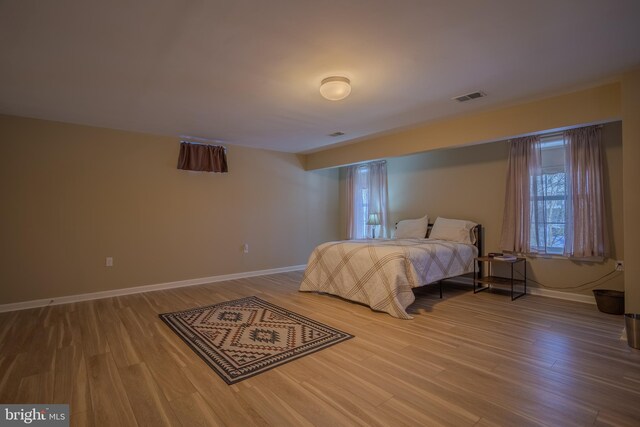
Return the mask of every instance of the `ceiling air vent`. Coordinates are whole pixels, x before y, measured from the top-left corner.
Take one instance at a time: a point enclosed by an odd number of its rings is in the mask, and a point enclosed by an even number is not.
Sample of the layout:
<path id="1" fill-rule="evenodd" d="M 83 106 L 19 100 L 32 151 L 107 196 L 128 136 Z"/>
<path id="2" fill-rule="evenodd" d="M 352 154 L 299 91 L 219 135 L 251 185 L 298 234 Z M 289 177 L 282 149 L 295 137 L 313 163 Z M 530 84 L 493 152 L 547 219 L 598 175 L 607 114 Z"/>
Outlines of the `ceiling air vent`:
<path id="1" fill-rule="evenodd" d="M 486 93 L 480 91 L 476 91 L 478 92 L 475 92 L 459 96 L 452 98 L 452 99 L 457 101 L 460 102 L 464 102 L 483 97 L 487 96 L 486 95 Z"/>
<path id="2" fill-rule="evenodd" d="M 328 135 L 331 137 L 337 137 L 345 135 L 345 133 L 340 131 L 335 132 Z"/>

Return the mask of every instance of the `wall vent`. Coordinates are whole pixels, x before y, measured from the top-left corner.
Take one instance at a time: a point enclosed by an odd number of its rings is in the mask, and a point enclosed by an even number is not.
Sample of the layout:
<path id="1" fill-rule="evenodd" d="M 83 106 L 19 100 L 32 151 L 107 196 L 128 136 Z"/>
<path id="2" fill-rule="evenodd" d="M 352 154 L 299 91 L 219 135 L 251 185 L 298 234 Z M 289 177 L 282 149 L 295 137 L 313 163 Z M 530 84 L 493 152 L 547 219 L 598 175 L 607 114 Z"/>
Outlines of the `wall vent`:
<path id="1" fill-rule="evenodd" d="M 331 137 L 337 137 L 345 135 L 345 133 L 340 131 L 335 132 L 328 135 Z"/>
<path id="2" fill-rule="evenodd" d="M 475 92 L 459 96 L 452 98 L 452 99 L 457 101 L 460 102 L 464 102 L 483 97 L 487 96 L 486 95 L 486 93 L 480 91 L 476 91 L 478 92 Z"/>

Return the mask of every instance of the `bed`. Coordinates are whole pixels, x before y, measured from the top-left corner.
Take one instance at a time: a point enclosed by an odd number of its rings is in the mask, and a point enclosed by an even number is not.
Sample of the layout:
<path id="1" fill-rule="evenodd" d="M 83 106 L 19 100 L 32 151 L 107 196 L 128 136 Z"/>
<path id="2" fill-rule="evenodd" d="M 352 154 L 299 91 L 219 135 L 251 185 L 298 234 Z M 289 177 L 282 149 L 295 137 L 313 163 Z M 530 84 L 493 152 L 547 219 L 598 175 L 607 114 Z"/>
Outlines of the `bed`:
<path id="1" fill-rule="evenodd" d="M 447 240 L 427 238 L 413 238 L 366 240 L 353 240 L 323 243 L 315 248 L 310 257 L 301 282 L 300 291 L 325 293 L 338 296 L 348 300 L 368 305 L 373 310 L 387 313 L 394 317 L 402 319 L 413 319 L 405 310 L 415 299 L 413 288 L 441 282 L 442 280 L 473 273 L 474 269 L 474 258 L 481 255 L 481 225 L 474 224 L 470 232 L 472 241 L 465 243 Z"/>

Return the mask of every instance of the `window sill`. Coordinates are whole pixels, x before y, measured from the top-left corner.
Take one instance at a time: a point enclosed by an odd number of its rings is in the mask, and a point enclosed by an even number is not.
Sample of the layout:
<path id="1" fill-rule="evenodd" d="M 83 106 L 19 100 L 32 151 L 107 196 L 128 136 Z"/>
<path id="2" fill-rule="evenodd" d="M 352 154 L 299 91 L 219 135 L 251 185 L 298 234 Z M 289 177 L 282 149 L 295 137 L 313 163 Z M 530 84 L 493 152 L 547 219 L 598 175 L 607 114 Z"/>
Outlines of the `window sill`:
<path id="1" fill-rule="evenodd" d="M 568 257 L 563 255 L 557 254 L 526 253 L 528 254 L 518 254 L 518 256 L 526 257 L 526 258 L 550 259 L 565 260 L 574 262 L 585 263 L 601 263 L 607 260 L 603 257 L 578 258 L 580 257 Z"/>
<path id="2" fill-rule="evenodd" d="M 553 254 L 533 253 L 530 253 L 526 254 L 522 254 L 520 255 L 529 258 L 553 259 L 570 260 L 570 258 L 566 256 L 558 254 Z"/>

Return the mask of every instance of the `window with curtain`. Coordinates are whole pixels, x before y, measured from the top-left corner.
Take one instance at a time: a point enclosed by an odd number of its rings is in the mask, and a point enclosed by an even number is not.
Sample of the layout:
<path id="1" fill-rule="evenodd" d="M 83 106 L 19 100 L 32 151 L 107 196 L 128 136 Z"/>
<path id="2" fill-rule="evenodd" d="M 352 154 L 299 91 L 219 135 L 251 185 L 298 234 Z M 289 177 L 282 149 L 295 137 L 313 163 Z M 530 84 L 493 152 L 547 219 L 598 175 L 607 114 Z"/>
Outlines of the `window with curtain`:
<path id="1" fill-rule="evenodd" d="M 564 254 L 567 226 L 567 197 L 565 159 L 565 146 L 562 133 L 545 135 L 540 138 L 540 175 L 530 176 L 532 209 L 536 209 L 535 220 L 531 222 L 531 240 L 530 244 L 531 252 L 555 254 Z"/>
<path id="2" fill-rule="evenodd" d="M 387 185 L 386 162 L 381 161 L 347 167 L 347 196 L 348 228 L 347 233 L 349 239 L 360 239 L 376 237 L 387 238 Z"/>
<path id="3" fill-rule="evenodd" d="M 601 144 L 601 126 L 591 126 L 558 133 L 520 138 L 511 141 L 510 148 L 503 226 L 500 248 L 508 252 L 552 254 L 585 259 L 602 258 L 608 255 L 608 244 L 604 214 L 604 198 Z"/>

